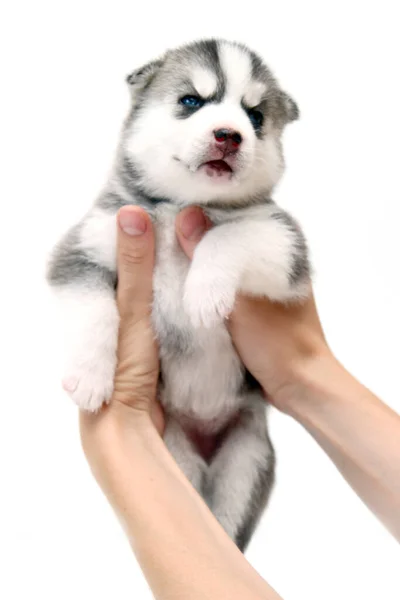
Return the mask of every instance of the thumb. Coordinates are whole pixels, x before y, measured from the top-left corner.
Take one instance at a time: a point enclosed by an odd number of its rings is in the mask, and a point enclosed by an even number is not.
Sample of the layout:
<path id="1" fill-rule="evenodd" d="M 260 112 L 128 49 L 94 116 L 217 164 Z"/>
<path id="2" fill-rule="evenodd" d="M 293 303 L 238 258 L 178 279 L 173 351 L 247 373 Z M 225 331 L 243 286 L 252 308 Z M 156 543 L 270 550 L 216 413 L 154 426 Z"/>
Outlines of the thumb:
<path id="1" fill-rule="evenodd" d="M 176 232 L 178 240 L 185 254 L 191 259 L 197 245 L 207 230 L 211 228 L 212 224 L 210 221 L 199 207 L 192 206 L 185 209 L 178 214 L 176 221 Z"/>
<path id="2" fill-rule="evenodd" d="M 152 224 L 149 216 L 143 209 L 133 206 L 125 206 L 119 210 L 118 215 L 117 265 L 118 275 L 117 300 L 121 316 L 128 315 L 140 318 L 148 313 L 152 300 L 152 283 L 154 260 L 154 236 Z"/>

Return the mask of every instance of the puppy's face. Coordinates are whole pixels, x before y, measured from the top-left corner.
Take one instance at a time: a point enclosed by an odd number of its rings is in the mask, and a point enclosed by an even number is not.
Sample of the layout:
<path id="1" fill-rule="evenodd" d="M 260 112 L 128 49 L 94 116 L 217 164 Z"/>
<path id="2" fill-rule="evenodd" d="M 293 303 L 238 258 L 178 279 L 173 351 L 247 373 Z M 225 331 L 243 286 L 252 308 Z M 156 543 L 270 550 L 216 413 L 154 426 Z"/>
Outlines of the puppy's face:
<path id="1" fill-rule="evenodd" d="M 142 187 L 149 194 L 182 203 L 233 202 L 270 193 L 282 174 L 283 166 L 280 139 L 284 125 L 298 116 L 297 106 L 279 87 L 268 69 L 256 55 L 242 46 L 223 41 L 203 41 L 168 52 L 165 57 L 133 73 L 128 79 L 132 90 L 133 108 L 126 125 L 123 146 L 125 156 L 138 176 Z"/>

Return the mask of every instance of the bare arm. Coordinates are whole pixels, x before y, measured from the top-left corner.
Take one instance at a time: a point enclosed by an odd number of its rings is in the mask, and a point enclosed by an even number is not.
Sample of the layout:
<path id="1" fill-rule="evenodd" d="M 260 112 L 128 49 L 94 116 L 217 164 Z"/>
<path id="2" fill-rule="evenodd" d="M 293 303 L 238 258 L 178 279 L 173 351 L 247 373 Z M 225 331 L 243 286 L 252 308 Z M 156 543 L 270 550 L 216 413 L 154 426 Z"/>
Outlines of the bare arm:
<path id="1" fill-rule="evenodd" d="M 173 461 L 151 421 L 145 414 L 137 414 L 133 408 L 115 403 L 104 416 L 98 418 L 82 417 L 83 436 L 86 453 L 95 475 L 115 510 L 130 541 L 133 550 L 156 598 L 162 600 L 173 598 L 200 600 L 216 598 L 230 600 L 276 600 L 280 598 L 253 569 L 223 530 Z"/>
<path id="2" fill-rule="evenodd" d="M 230 320 L 230 330 L 237 349 L 246 366 L 261 384 L 269 400 L 279 409 L 293 417 L 306 428 L 330 457 L 348 482 L 362 499 L 400 541 L 400 417 L 350 375 L 332 354 L 325 339 L 313 298 L 304 305 L 287 307 L 262 300 L 239 298 Z M 197 209 L 186 209 L 179 217 L 177 223 L 177 234 L 181 244 L 188 256 L 192 256 L 200 236 L 199 224 L 202 218 Z"/>
<path id="3" fill-rule="evenodd" d="M 320 357 L 304 371 L 298 374 L 298 382 L 293 389 L 285 409 L 308 430 L 333 461 L 341 473 L 359 496 L 400 542 L 400 417 L 379 399 L 357 381 L 334 358 Z"/>
<path id="4" fill-rule="evenodd" d="M 145 219 L 146 231 L 142 236 L 131 236 L 119 231 L 118 285 L 117 300 L 121 320 L 119 337 L 118 364 L 113 395 L 110 405 L 99 414 L 81 414 L 81 433 L 83 446 L 92 471 L 119 518 L 155 597 L 159 600 L 179 599 L 192 600 L 279 600 L 279 596 L 254 570 L 227 535 L 179 469 L 167 450 L 160 435 L 163 429 L 163 417 L 159 406 L 155 401 L 158 376 L 158 358 L 150 323 L 151 289 L 154 246 L 151 224 L 145 214 L 138 209 L 125 207 L 120 214 L 120 222 L 125 219 L 125 225 L 137 231 L 142 228 L 128 219 L 141 215 Z"/>

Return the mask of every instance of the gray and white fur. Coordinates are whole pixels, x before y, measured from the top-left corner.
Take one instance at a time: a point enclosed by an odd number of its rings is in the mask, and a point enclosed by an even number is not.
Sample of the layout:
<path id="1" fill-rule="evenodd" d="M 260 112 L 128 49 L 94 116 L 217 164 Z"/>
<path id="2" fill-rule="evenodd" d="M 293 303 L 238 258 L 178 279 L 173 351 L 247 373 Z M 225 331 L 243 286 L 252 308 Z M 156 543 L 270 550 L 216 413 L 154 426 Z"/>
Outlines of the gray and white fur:
<path id="1" fill-rule="evenodd" d="M 85 217 L 65 235 L 53 251 L 47 277 L 61 303 L 70 344 L 64 386 L 81 409 L 96 411 L 112 397 L 119 319 L 115 300 L 116 272 L 116 214 L 121 205 L 136 204 L 148 210 L 155 226 L 157 253 L 154 281 L 153 321 L 161 356 L 160 398 L 167 417 L 165 441 L 174 458 L 230 536 L 243 551 L 246 547 L 268 499 L 274 476 L 274 452 L 267 432 L 265 402 L 258 384 L 245 369 L 233 347 L 224 322 L 232 310 L 238 292 L 282 302 L 303 300 L 309 293 L 309 266 L 305 239 L 295 220 L 275 204 L 270 196 L 284 169 L 280 137 L 286 124 L 298 117 L 297 105 L 280 87 L 264 62 L 244 45 L 220 40 L 204 40 L 169 51 L 163 57 L 132 73 L 127 79 L 132 95 L 132 106 L 124 124 L 115 163 L 107 185 Z M 185 257 L 175 238 L 175 218 L 183 206 L 201 205 L 214 225 L 197 246 L 192 263 Z"/>

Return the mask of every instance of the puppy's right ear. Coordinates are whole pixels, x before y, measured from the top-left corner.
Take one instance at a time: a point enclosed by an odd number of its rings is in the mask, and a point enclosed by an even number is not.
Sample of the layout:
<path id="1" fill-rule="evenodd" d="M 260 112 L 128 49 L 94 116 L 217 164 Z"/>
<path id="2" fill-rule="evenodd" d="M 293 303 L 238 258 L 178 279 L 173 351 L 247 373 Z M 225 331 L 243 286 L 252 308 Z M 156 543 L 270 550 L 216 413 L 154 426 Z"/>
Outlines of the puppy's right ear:
<path id="1" fill-rule="evenodd" d="M 136 70 L 126 77 L 126 82 L 128 83 L 132 98 L 133 102 L 137 99 L 140 94 L 148 87 L 155 76 L 163 64 L 164 61 L 160 59 L 161 60 L 155 60 Z"/>

